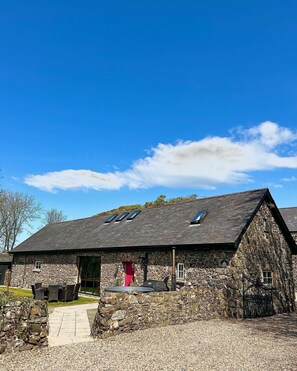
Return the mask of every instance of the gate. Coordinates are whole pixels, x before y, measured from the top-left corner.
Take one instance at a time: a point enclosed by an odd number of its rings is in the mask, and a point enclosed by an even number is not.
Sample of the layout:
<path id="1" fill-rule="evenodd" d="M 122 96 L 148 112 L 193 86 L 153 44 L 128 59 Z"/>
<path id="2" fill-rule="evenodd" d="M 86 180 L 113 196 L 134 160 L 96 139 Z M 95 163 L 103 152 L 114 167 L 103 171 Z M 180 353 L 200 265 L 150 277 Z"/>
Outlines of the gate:
<path id="1" fill-rule="evenodd" d="M 243 274 L 242 276 L 243 292 L 243 318 L 249 318 L 271 316 L 275 314 L 273 303 L 273 288 L 263 285 L 259 278 L 253 279 Z"/>

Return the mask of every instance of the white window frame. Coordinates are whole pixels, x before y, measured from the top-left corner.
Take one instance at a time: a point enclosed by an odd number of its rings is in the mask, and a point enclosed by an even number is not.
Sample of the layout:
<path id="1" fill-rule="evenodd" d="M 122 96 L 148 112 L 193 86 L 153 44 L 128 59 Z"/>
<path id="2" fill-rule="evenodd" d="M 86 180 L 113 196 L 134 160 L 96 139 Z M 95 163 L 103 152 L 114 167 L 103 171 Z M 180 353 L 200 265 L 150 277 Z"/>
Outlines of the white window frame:
<path id="1" fill-rule="evenodd" d="M 184 263 L 177 263 L 176 276 L 176 280 L 179 281 L 184 281 L 185 279 L 185 270 Z"/>
<path id="2" fill-rule="evenodd" d="M 262 275 L 262 279 L 263 285 L 268 286 L 270 286 L 270 288 L 273 284 L 273 271 L 269 270 L 263 270 Z"/>
<path id="3" fill-rule="evenodd" d="M 42 261 L 40 260 L 35 260 L 34 267 L 33 271 L 39 272 L 41 269 Z"/>

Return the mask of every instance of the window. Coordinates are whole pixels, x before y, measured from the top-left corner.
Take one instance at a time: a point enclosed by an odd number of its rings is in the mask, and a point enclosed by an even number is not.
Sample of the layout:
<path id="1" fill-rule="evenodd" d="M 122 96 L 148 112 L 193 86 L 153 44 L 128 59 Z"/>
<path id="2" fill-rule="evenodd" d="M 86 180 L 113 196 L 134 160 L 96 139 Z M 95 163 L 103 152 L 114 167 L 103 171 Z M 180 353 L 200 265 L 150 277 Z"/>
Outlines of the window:
<path id="1" fill-rule="evenodd" d="M 34 270 L 36 271 L 40 271 L 41 267 L 42 261 L 38 260 L 35 261 Z"/>
<path id="2" fill-rule="evenodd" d="M 191 221 L 191 224 L 200 224 L 207 214 L 207 211 L 206 210 L 202 210 L 200 211 L 195 215 Z"/>
<path id="3" fill-rule="evenodd" d="M 185 279 L 185 271 L 184 264 L 182 263 L 177 263 L 177 280 L 182 281 Z"/>
<path id="4" fill-rule="evenodd" d="M 119 215 L 117 214 L 113 214 L 110 216 L 106 219 L 105 218 L 105 223 L 109 223 L 113 220 Z"/>
<path id="5" fill-rule="evenodd" d="M 273 272 L 271 271 L 263 271 L 263 284 L 267 286 L 272 286 L 273 282 Z"/>
<path id="6" fill-rule="evenodd" d="M 139 213 L 140 215 L 141 210 L 136 210 L 132 212 L 131 212 L 129 216 L 128 215 L 127 220 L 131 220 L 135 218 Z"/>
<path id="7" fill-rule="evenodd" d="M 121 212 L 123 213 L 119 214 L 115 220 L 115 222 L 118 222 L 123 220 L 129 213 L 130 212 Z"/>

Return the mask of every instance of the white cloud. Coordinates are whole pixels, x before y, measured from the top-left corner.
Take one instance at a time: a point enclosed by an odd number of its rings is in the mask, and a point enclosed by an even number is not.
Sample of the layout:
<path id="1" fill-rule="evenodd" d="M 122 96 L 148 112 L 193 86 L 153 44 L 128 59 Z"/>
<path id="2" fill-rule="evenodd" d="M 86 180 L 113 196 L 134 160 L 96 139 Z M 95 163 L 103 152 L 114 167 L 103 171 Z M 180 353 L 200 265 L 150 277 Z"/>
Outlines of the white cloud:
<path id="1" fill-rule="evenodd" d="M 126 186 L 133 189 L 140 188 L 147 188 L 157 186 L 199 188 L 211 189 L 221 184 L 232 184 L 252 181 L 250 171 L 269 170 L 284 168 L 297 169 L 297 155 L 289 156 L 279 156 L 276 151 L 279 146 L 289 144 L 297 139 L 297 133 L 272 122 L 266 122 L 245 131 L 242 138 L 220 137 L 209 137 L 196 141 L 180 141 L 175 144 L 160 144 L 156 147 L 151 149 L 150 153 L 147 157 L 136 160 L 128 170 L 109 173 L 100 173 L 88 170 L 64 170 L 38 175 L 30 175 L 25 178 L 25 183 L 43 190 L 49 191 L 85 188 L 100 190 L 116 190 Z"/>
<path id="2" fill-rule="evenodd" d="M 296 182 L 297 180 L 297 178 L 294 176 L 292 176 L 288 178 L 284 178 L 280 179 L 281 181 L 288 182 Z"/>
<path id="3" fill-rule="evenodd" d="M 255 140 L 256 140 L 262 145 L 269 148 L 273 148 L 281 144 L 286 144 L 293 141 L 297 139 L 297 133 L 287 128 L 282 127 L 275 123 L 274 122 L 266 121 L 255 127 L 251 128 L 247 131 L 251 136 Z"/>
<path id="4" fill-rule="evenodd" d="M 27 184 L 46 191 L 52 192 L 58 189 L 64 190 L 71 189 L 77 189 L 82 188 L 89 189 L 102 190 L 106 189 L 115 190 L 120 189 L 126 183 L 121 178 L 121 174 L 116 172 L 114 173 L 100 173 L 87 170 L 73 170 L 65 170 L 47 173 L 42 175 L 30 175 L 25 178 L 25 183 Z"/>

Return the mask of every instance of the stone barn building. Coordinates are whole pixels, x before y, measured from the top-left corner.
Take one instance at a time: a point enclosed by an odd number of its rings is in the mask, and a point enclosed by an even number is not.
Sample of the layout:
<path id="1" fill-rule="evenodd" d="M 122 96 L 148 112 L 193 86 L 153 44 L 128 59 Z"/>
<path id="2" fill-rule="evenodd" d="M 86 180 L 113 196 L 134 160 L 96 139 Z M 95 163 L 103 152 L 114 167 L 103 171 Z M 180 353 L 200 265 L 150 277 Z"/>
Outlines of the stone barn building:
<path id="1" fill-rule="evenodd" d="M 197 288 L 216 288 L 224 291 L 230 316 L 239 317 L 252 310 L 250 306 L 258 305 L 259 297 L 271 298 L 264 311 L 274 313 L 289 312 L 294 310 L 294 287 L 292 265 L 292 254 L 296 253 L 296 245 L 268 189 L 255 190 L 200 199 L 193 201 L 166 205 L 158 208 L 150 208 L 109 216 L 98 216 L 48 225 L 33 235 L 13 250 L 12 286 L 28 287 L 35 282 L 42 282 L 46 285 L 51 284 L 81 282 L 81 291 L 99 295 L 100 290 L 109 286 L 140 285 L 147 279 L 158 280 L 165 280 L 170 290 L 186 290 Z"/>

